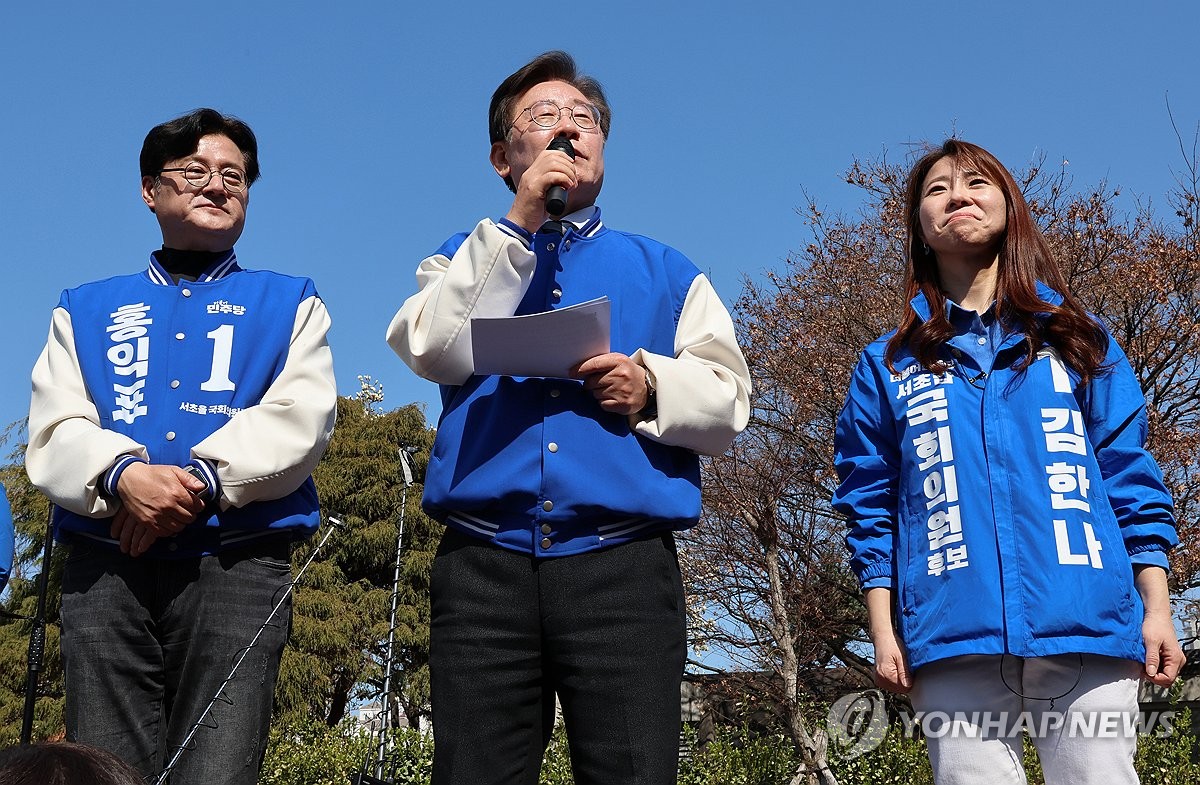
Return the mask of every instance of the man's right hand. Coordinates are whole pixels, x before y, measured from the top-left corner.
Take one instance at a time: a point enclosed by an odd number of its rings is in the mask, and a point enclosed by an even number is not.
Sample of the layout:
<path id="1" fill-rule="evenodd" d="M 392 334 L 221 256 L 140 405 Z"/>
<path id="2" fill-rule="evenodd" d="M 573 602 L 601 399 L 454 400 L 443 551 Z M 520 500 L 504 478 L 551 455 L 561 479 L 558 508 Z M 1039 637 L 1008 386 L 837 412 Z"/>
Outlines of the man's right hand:
<path id="1" fill-rule="evenodd" d="M 564 152 L 547 149 L 541 153 L 519 179 L 513 204 L 505 218 L 531 232 L 536 232 L 548 218 L 545 208 L 546 194 L 551 187 L 557 185 L 564 187 L 569 191 L 578 184 L 574 160 Z"/>
<path id="2" fill-rule="evenodd" d="M 176 466 L 141 463 L 132 463 L 121 473 L 117 486 L 117 492 L 122 501 L 126 516 L 122 519 L 126 527 L 130 524 L 148 529 L 157 536 L 168 536 L 176 534 L 192 522 L 205 507 L 205 501 L 196 495 L 206 488 L 202 481 Z M 112 536 L 119 537 L 121 533 L 115 532 Z"/>

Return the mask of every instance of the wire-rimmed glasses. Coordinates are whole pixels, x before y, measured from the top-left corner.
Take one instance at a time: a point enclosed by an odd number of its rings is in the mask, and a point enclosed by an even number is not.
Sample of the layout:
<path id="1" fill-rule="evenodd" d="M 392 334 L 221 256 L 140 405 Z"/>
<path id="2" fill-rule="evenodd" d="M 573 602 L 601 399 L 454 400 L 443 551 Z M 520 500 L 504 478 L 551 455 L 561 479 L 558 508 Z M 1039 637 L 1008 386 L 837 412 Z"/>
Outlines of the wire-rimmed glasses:
<path id="1" fill-rule="evenodd" d="M 227 167 L 223 169 L 211 169 L 199 163 L 191 163 L 184 167 L 166 168 L 160 170 L 159 174 L 170 172 L 180 172 L 187 183 L 195 188 L 200 189 L 208 185 L 214 175 L 220 175 L 225 189 L 231 192 L 238 193 L 242 192 L 248 185 L 246 172 L 233 167 Z"/>
<path id="2" fill-rule="evenodd" d="M 570 106 L 561 106 L 552 100 L 541 100 L 521 110 L 510 127 L 515 126 L 521 119 L 522 115 L 526 114 L 533 123 L 542 128 L 554 128 L 560 121 L 564 110 L 569 110 L 571 119 L 582 131 L 593 131 L 598 128 L 600 120 L 600 113 L 598 108 L 589 103 L 576 103 Z"/>

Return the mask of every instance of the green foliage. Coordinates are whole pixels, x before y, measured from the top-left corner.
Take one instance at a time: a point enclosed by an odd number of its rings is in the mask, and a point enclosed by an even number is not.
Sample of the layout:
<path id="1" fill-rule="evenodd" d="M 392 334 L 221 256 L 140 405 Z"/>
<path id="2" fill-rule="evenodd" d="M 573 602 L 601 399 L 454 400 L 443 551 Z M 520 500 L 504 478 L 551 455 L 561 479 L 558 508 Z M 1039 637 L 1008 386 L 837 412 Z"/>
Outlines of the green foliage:
<path id="1" fill-rule="evenodd" d="M 302 721 L 293 726 L 277 726 L 272 732 L 260 779 L 261 785 L 346 785 L 351 774 L 358 771 L 371 754 L 371 740 L 365 732 L 347 727 L 331 728 L 320 722 Z"/>
<path id="2" fill-rule="evenodd" d="M 781 736 L 774 735 L 766 736 L 753 734 L 745 730 L 722 729 L 718 730 L 715 738 L 698 747 L 680 761 L 679 785 L 778 785 L 789 782 L 796 771 L 797 765 L 792 745 Z M 689 728 L 685 730 L 685 743 L 695 743 L 694 731 Z"/>
<path id="3" fill-rule="evenodd" d="M 573 779 L 571 768 L 569 746 L 563 722 L 558 722 L 555 727 L 550 741 L 544 754 L 539 776 L 539 785 L 572 785 Z"/>
<path id="4" fill-rule="evenodd" d="M 403 729 L 392 733 L 392 745 L 385 759 L 385 772 L 395 785 L 428 785 L 431 776 L 433 759 L 433 735 L 409 729 Z"/>
<path id="5" fill-rule="evenodd" d="M 1154 732 L 1139 737 L 1135 765 L 1143 785 L 1189 785 L 1200 781 L 1200 744 L 1193 732 L 1191 708 L 1179 712 L 1173 719 L 1173 732 L 1169 734 Z"/>
<path id="6" fill-rule="evenodd" d="M 933 785 L 933 776 L 924 740 L 905 737 L 901 725 L 893 725 L 877 749 L 854 758 L 841 758 L 833 747 L 830 751 L 830 767 L 835 773 L 841 785 L 872 785 L 887 783 L 902 783 L 906 785 Z"/>
<path id="7" fill-rule="evenodd" d="M 1045 779 L 1040 760 L 1037 753 L 1036 748 L 1030 738 L 1027 736 L 1023 738 L 1023 765 L 1029 785 L 1044 785 Z"/>
<path id="8" fill-rule="evenodd" d="M 309 720 L 273 731 L 262 776 L 262 785 L 342 785 L 373 758 L 375 748 L 365 732 L 345 723 L 333 728 Z M 713 739 L 698 747 L 694 730 L 685 727 L 685 748 L 692 750 L 680 760 L 678 785 L 787 785 L 799 768 L 793 744 L 781 734 L 765 734 L 719 726 Z M 879 748 L 857 757 L 843 759 L 837 747 L 830 747 L 829 764 L 840 785 L 933 785 L 933 777 L 923 739 L 906 737 L 898 723 L 892 727 Z M 1200 781 L 1200 764 L 1192 759 L 1199 746 L 1192 732 L 1190 710 L 1176 714 L 1173 733 L 1140 735 L 1135 766 L 1144 785 L 1184 785 Z M 386 770 L 398 785 L 428 785 L 432 764 L 432 735 L 406 729 L 394 730 Z M 547 749 L 539 780 L 540 785 L 573 785 L 566 734 L 560 722 Z M 1030 785 L 1045 785 L 1032 743 L 1025 740 L 1025 763 Z"/>
<path id="9" fill-rule="evenodd" d="M 16 538 L 16 551 L 12 574 L 2 606 L 4 612 L 18 618 L 0 618 L 0 748 L 19 742 L 24 707 L 29 645 L 37 601 L 49 510 L 48 500 L 30 483 L 24 467 L 24 442 L 18 442 L 8 457 L 8 463 L 0 468 L 0 481 L 5 485 L 12 512 Z M 63 678 L 59 645 L 58 621 L 61 595 L 61 578 L 64 553 L 60 547 L 52 551 L 46 609 L 48 623 L 31 735 L 34 741 L 58 737 L 63 734 Z M 0 443 L 8 443 L 21 435 L 25 424 L 23 420 L 9 426 L 0 439 Z"/>
<path id="10" fill-rule="evenodd" d="M 364 770 L 373 776 L 378 739 L 346 720 L 334 728 L 311 720 L 302 720 L 291 726 L 282 726 L 273 730 L 260 781 L 264 785 L 345 785 L 351 776 Z M 431 734 L 404 728 L 392 731 L 390 747 L 384 762 L 383 774 L 396 785 L 428 785 L 431 777 L 433 756 L 433 740 Z M 560 725 L 555 732 L 544 759 L 540 780 L 543 785 L 571 785 L 572 780 L 566 737 Z"/>
<path id="11" fill-rule="evenodd" d="M 6 620 L 0 627 L 0 749 L 19 743 L 24 710 L 27 675 L 27 655 L 33 622 L 29 620 Z M 62 672 L 59 644 L 59 628 L 54 625 L 47 625 L 43 663 L 34 710 L 34 719 L 31 735 L 33 742 L 61 737 L 64 730 Z M 14 585 L 3 607 L 9 612 L 33 615 L 36 605 L 36 581 L 22 580 L 19 585 Z"/>

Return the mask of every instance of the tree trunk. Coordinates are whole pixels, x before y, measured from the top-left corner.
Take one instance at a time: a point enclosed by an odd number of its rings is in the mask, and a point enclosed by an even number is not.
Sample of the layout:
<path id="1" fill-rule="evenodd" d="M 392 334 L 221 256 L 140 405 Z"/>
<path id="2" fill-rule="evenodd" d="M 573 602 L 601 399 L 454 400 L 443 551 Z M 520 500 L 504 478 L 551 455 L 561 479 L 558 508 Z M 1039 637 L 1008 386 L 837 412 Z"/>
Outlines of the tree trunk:
<path id="1" fill-rule="evenodd" d="M 353 686 L 352 680 L 348 680 L 344 674 L 333 679 L 333 690 L 326 718 L 326 724 L 330 727 L 334 727 L 344 718 L 348 700 L 349 693 Z"/>
<path id="2" fill-rule="evenodd" d="M 765 561 L 769 584 L 770 628 L 780 655 L 779 674 L 783 682 L 789 733 L 803 761 L 790 785 L 839 785 L 827 762 L 827 735 L 822 729 L 811 735 L 806 727 L 799 695 L 799 661 L 795 650 L 794 621 L 789 618 L 779 563 L 778 539 L 763 531 L 759 520 L 759 532 L 765 547 Z"/>

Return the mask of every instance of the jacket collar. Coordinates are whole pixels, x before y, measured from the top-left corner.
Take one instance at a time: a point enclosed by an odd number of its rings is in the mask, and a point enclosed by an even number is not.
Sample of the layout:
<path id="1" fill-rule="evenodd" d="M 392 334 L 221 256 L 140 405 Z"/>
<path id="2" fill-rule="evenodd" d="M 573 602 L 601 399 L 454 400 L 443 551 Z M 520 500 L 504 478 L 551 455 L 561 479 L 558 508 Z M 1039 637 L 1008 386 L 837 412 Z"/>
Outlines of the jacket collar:
<path id="1" fill-rule="evenodd" d="M 237 263 L 236 256 L 232 248 L 216 260 L 195 280 L 199 283 L 209 282 L 221 279 L 241 269 Z M 160 285 L 173 286 L 176 284 L 170 275 L 158 260 L 156 251 L 151 254 L 147 272 L 152 282 Z"/>
<path id="2" fill-rule="evenodd" d="M 930 305 L 923 292 L 919 292 L 910 301 L 910 305 L 922 321 L 929 320 L 931 313 Z M 1038 280 L 1036 284 L 1037 295 L 1044 301 L 1056 306 L 1062 303 L 1063 297 L 1060 293 Z"/>
<path id="3" fill-rule="evenodd" d="M 575 229 L 576 233 L 584 237 L 594 236 L 603 226 L 601 219 L 601 209 L 595 205 L 590 205 L 560 219 L 563 223 L 568 223 Z"/>
<path id="4" fill-rule="evenodd" d="M 1064 299 L 1062 294 L 1039 281 L 1037 283 L 1037 294 L 1043 300 L 1055 306 L 1060 305 Z"/>

